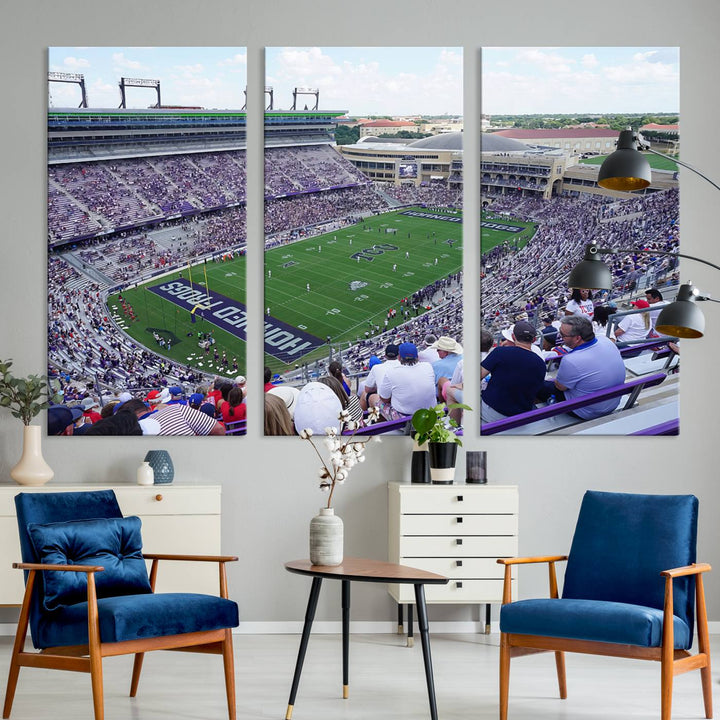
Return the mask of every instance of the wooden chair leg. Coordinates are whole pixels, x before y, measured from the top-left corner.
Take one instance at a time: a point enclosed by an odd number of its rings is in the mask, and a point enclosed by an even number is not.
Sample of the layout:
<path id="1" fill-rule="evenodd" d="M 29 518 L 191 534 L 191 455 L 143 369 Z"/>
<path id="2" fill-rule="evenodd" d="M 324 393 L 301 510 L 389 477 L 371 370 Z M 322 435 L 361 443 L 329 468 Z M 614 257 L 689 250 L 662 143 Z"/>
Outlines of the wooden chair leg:
<path id="1" fill-rule="evenodd" d="M 225 634 L 225 638 L 222 645 L 222 649 L 228 709 L 228 714 L 229 720 L 236 720 L 236 701 L 235 684 L 234 657 L 232 641 L 232 633 L 230 629 L 226 629 Z"/>
<path id="2" fill-rule="evenodd" d="M 559 690 L 560 699 L 567 699 L 566 671 L 565 670 L 565 652 L 555 652 L 555 658 Z"/>
<path id="3" fill-rule="evenodd" d="M 144 658 L 144 653 L 135 653 L 134 660 L 133 669 L 131 682 L 130 697 L 136 697 L 140 676 Z"/>
<path id="4" fill-rule="evenodd" d="M 2 717 L 6 719 L 10 717 L 13 702 L 19 675 L 20 668 L 19 659 L 19 654 L 24 651 L 25 642 L 29 620 L 29 611 L 35 576 L 35 571 L 30 571 L 27 579 L 24 597 L 18 622 L 14 644 L 11 658 Z"/>
<path id="5" fill-rule="evenodd" d="M 103 672 L 97 601 L 94 573 L 88 573 L 88 626 L 90 669 L 95 720 L 104 720 Z"/>
<path id="6" fill-rule="evenodd" d="M 697 617 L 698 651 L 705 655 L 706 663 L 704 667 L 700 668 L 705 714 L 708 719 L 713 717 L 712 696 L 712 685 L 711 670 L 710 647 L 707 620 L 707 614 L 704 591 L 704 584 L 702 574 L 698 574 L 696 581 L 696 599 Z"/>
<path id="7" fill-rule="evenodd" d="M 499 716 L 500 720 L 507 720 L 508 708 L 509 686 L 510 662 L 510 649 L 506 634 L 501 632 L 500 647 L 499 684 Z"/>

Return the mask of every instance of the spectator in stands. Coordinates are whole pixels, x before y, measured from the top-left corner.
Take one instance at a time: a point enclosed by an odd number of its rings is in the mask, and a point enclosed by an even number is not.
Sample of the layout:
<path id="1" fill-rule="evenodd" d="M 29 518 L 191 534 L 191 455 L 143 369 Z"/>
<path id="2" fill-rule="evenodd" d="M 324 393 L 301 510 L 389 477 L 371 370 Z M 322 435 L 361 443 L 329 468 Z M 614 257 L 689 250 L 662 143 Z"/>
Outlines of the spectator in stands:
<path id="1" fill-rule="evenodd" d="M 143 419 L 151 418 L 159 423 L 159 435 L 185 436 L 208 435 L 225 435 L 225 428 L 221 423 L 205 414 L 186 405 L 167 405 L 165 400 L 160 399 L 164 396 L 157 391 L 151 391 L 147 398 L 151 408 L 139 418 L 142 423 Z"/>
<path id="2" fill-rule="evenodd" d="M 246 378 L 242 375 L 236 376 L 234 381 L 235 385 L 241 388 L 245 397 L 247 395 Z"/>
<path id="3" fill-rule="evenodd" d="M 353 394 L 348 395 L 345 391 L 342 385 L 338 379 L 332 376 L 323 376 L 318 379 L 318 381 L 328 386 L 337 396 L 341 403 L 342 409 L 347 409 L 350 413 L 351 419 L 356 422 L 360 422 L 363 417 L 363 411 L 360 405 L 359 398 Z"/>
<path id="4" fill-rule="evenodd" d="M 332 361 L 328 367 L 328 373 L 340 382 L 345 392 L 349 396 L 351 393 L 350 385 L 345 374 L 341 363 L 337 361 Z"/>
<path id="5" fill-rule="evenodd" d="M 464 383 L 463 368 L 463 358 L 461 358 L 455 367 L 452 378 L 444 386 L 445 399 L 448 406 L 463 403 L 463 387 Z M 459 426 L 462 424 L 463 408 L 453 408 L 448 410 L 449 417 L 455 421 Z"/>
<path id="6" fill-rule="evenodd" d="M 398 345 L 390 342 L 385 348 L 385 362 L 373 365 L 364 383 L 364 391 L 360 398 L 361 408 L 366 411 L 370 406 L 375 406 L 379 404 L 379 400 L 378 389 L 385 374 L 389 368 L 400 365 L 398 357 Z"/>
<path id="7" fill-rule="evenodd" d="M 608 327 L 609 317 L 617 311 L 616 308 L 605 305 L 600 305 L 595 308 L 592 324 L 594 332 L 596 336 L 605 336 L 613 340 L 615 339 L 615 334 L 612 325 L 612 323 L 608 334 Z"/>
<path id="8" fill-rule="evenodd" d="M 623 383 L 625 379 L 625 365 L 618 349 L 613 342 L 603 337 L 596 337 L 589 319 L 581 316 L 568 316 L 562 322 L 560 332 L 565 343 L 571 350 L 562 360 L 554 383 L 555 389 L 560 393 L 555 395 L 558 400 L 578 398 Z M 620 403 L 621 397 L 604 400 L 573 411 L 575 415 L 583 419 L 593 419 L 613 412 Z"/>
<path id="9" fill-rule="evenodd" d="M 481 363 L 481 378 L 490 377 L 481 399 L 481 423 L 488 423 L 531 410 L 538 394 L 543 389 L 546 367 L 544 361 L 532 349 L 536 334 L 535 328 L 530 323 L 521 320 L 516 322 L 512 329 L 513 344 L 496 347 Z"/>
<path id="10" fill-rule="evenodd" d="M 174 404 L 179 404 L 186 405 L 187 401 L 184 397 L 184 392 L 181 386 L 173 386 L 168 389 L 171 397 L 167 404 L 169 405 Z"/>
<path id="11" fill-rule="evenodd" d="M 121 411 L 88 426 L 83 433 L 84 436 L 134 436 L 143 435 L 143 430 L 136 414 L 132 412 Z"/>
<path id="12" fill-rule="evenodd" d="M 623 316 L 615 329 L 615 336 L 616 340 L 624 342 L 637 341 L 645 339 L 651 331 L 651 327 L 649 314 L 648 312 Z M 630 303 L 637 309 L 645 309 L 650 307 L 648 302 L 643 299 L 639 299 Z"/>
<path id="13" fill-rule="evenodd" d="M 290 436 L 295 435 L 295 432 L 292 419 L 284 400 L 272 390 L 264 394 L 264 436 Z"/>
<path id="14" fill-rule="evenodd" d="M 82 408 L 77 406 L 71 408 L 65 405 L 53 405 L 48 408 L 48 435 L 54 436 L 59 435 L 74 435 L 74 424 L 82 415 Z"/>
<path id="15" fill-rule="evenodd" d="M 443 386 L 452 377 L 455 367 L 461 358 L 463 352 L 462 348 L 453 338 L 446 336 L 440 336 L 432 346 L 438 353 L 439 359 L 432 364 L 433 371 L 437 388 L 438 399 L 443 399 Z"/>
<path id="16" fill-rule="evenodd" d="M 481 328 L 481 340 L 480 344 L 481 350 L 481 361 L 485 359 L 492 348 L 494 342 L 493 337 L 491 332 L 485 328 Z"/>
<path id="17" fill-rule="evenodd" d="M 588 289 L 573 288 L 570 300 L 565 307 L 565 315 L 568 316 L 574 315 L 585 316 L 592 320 L 594 308 L 591 291 Z"/>
<path id="18" fill-rule="evenodd" d="M 275 386 L 271 383 L 272 373 L 271 369 L 267 365 L 264 368 L 264 391 L 266 392 Z"/>
<path id="19" fill-rule="evenodd" d="M 87 397 L 82 400 L 81 405 L 83 412 L 84 424 L 93 424 L 100 421 L 103 418 L 98 410 L 99 406 L 98 401 L 91 397 Z"/>
<path id="20" fill-rule="evenodd" d="M 222 403 L 221 408 L 222 421 L 227 426 L 228 423 L 235 423 L 246 419 L 246 405 L 244 401 L 244 396 L 241 388 L 233 385 L 228 391 L 227 397 L 227 401 Z"/>
<path id="21" fill-rule="evenodd" d="M 378 406 L 383 417 L 387 420 L 395 420 L 405 416 L 411 416 L 417 409 L 433 407 L 436 403 L 436 386 L 432 367 L 427 363 L 418 362 L 418 354 L 417 347 L 412 343 L 406 343 L 399 344 L 398 353 L 400 364 L 388 369 L 379 386 L 378 393 L 380 397 Z"/>
<path id="22" fill-rule="evenodd" d="M 440 357 L 434 345 L 438 339 L 433 333 L 427 333 L 424 338 L 424 347 L 418 349 L 418 358 L 420 362 L 427 362 L 431 364 L 440 359 Z"/>
<path id="23" fill-rule="evenodd" d="M 339 414 L 342 409 L 342 404 L 336 393 L 323 383 L 311 381 L 301 389 L 297 399 L 294 417 L 294 426 L 298 434 L 305 429 L 310 429 L 316 434 L 323 434 L 326 427 L 339 427 Z"/>
<path id="24" fill-rule="evenodd" d="M 668 304 L 667 301 L 664 301 L 662 293 L 656 288 L 651 288 L 645 291 L 645 296 L 648 303 L 652 308 L 659 308 L 657 309 L 652 309 L 648 314 L 650 319 L 651 331 L 651 336 L 656 336 L 658 335 L 655 329 L 657 318 L 661 312 L 660 308 Z"/>
<path id="25" fill-rule="evenodd" d="M 296 403 L 300 392 L 299 388 L 292 387 L 288 385 L 280 385 L 274 387 L 268 391 L 268 394 L 274 395 L 282 399 L 289 414 L 291 421 L 294 415 Z"/>

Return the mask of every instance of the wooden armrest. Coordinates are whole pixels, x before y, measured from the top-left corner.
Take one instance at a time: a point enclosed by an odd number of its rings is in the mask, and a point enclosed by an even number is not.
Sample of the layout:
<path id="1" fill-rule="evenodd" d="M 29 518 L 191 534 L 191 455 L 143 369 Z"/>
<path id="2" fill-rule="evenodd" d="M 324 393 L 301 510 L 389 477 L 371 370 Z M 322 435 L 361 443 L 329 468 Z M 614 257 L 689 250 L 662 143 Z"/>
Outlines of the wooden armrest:
<path id="1" fill-rule="evenodd" d="M 213 556 L 195 555 L 173 554 L 160 554 L 142 553 L 145 560 L 172 560 L 187 561 L 210 562 L 217 562 L 221 563 L 228 562 L 237 561 L 239 557 L 233 556 Z"/>
<path id="2" fill-rule="evenodd" d="M 509 565 L 538 563 L 563 561 L 567 560 L 567 556 L 563 555 L 558 556 L 541 556 L 533 557 L 511 558 L 503 558 L 497 559 L 497 563 L 507 566 Z"/>
<path id="3" fill-rule="evenodd" d="M 13 563 L 12 567 L 16 569 L 26 570 L 49 571 L 60 571 L 83 572 L 87 573 L 92 572 L 100 572 L 104 571 L 104 566 L 73 565 L 58 565 L 34 563 Z"/>
<path id="4" fill-rule="evenodd" d="M 663 576 L 672 578 L 697 574 L 709 571 L 713 568 L 707 563 L 699 563 L 686 566 L 680 567 L 663 571 L 659 574 Z"/>

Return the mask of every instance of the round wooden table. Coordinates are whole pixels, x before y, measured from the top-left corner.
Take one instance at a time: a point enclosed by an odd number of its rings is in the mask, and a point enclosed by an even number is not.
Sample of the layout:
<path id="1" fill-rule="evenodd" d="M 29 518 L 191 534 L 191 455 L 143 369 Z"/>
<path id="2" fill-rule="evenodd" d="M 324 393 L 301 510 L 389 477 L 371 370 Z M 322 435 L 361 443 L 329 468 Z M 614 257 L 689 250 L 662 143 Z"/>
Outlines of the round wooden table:
<path id="1" fill-rule="evenodd" d="M 312 565 L 309 560 L 298 560 L 285 563 L 285 568 L 290 572 L 312 577 L 312 583 L 288 705 L 286 720 L 291 719 L 309 638 L 323 578 L 340 580 L 342 584 L 343 685 L 343 699 L 348 697 L 349 682 L 348 678 L 349 638 L 350 583 L 354 581 L 384 583 L 401 583 L 414 585 L 419 628 L 430 707 L 431 720 L 437 720 L 437 712 L 424 588 L 424 584 L 446 584 L 450 579 L 437 574 L 402 565 L 362 558 L 345 558 L 340 566 L 326 566 Z"/>

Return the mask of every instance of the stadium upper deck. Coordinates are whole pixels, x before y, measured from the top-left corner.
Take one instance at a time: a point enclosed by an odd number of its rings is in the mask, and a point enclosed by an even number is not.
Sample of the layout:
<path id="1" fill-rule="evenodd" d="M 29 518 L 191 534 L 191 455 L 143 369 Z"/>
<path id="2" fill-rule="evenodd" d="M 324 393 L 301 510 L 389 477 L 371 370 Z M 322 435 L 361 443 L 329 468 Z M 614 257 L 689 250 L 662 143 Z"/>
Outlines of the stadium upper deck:
<path id="1" fill-rule="evenodd" d="M 48 113 L 48 164 L 53 165 L 73 162 L 181 154 L 230 151 L 246 148 L 246 112 L 231 110 L 204 110 L 151 108 L 142 110 L 126 109 L 51 109 Z M 268 146 L 283 146 L 303 144 L 331 144 L 334 140 L 335 117 L 342 115 L 344 111 L 278 111 L 265 113 L 265 139 Z"/>

